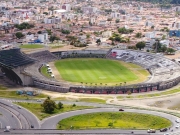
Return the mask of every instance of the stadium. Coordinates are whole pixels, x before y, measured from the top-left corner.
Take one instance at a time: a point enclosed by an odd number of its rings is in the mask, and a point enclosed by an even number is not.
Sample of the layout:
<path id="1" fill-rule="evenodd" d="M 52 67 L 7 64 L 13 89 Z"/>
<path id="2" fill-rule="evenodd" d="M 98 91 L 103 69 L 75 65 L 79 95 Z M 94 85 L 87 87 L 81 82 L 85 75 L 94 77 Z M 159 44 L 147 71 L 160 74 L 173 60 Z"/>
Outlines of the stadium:
<path id="1" fill-rule="evenodd" d="M 154 54 L 140 51 L 132 50 L 127 50 L 116 48 L 109 49 L 89 50 L 60 51 L 54 52 L 50 52 L 47 50 L 39 51 L 28 54 L 23 53 L 19 48 L 16 48 L 8 50 L 0 50 L 0 61 L 1 75 L 10 80 L 15 84 L 24 86 L 28 86 L 37 87 L 43 89 L 65 93 L 70 92 L 78 93 L 97 94 L 115 94 L 138 93 L 151 91 L 158 90 L 164 90 L 172 87 L 176 85 L 180 82 L 180 78 L 179 73 L 180 67 L 178 63 L 174 61 L 164 57 L 160 54 Z M 43 74 L 43 69 L 49 76 Z"/>

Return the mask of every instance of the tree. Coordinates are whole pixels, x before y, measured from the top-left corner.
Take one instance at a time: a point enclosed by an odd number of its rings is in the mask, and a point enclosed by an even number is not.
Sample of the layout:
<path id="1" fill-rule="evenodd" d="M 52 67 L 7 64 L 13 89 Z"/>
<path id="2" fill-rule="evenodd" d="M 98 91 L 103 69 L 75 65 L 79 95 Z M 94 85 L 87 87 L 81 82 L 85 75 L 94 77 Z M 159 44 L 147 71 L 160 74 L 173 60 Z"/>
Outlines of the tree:
<path id="1" fill-rule="evenodd" d="M 41 34 L 42 34 L 42 31 L 39 31 L 36 33 Z"/>
<path id="2" fill-rule="evenodd" d="M 17 32 L 15 35 L 19 40 L 21 38 L 25 36 L 21 33 L 23 32 Z"/>
<path id="3" fill-rule="evenodd" d="M 166 45 L 163 45 L 161 48 L 161 50 L 163 53 L 167 51 L 167 49 Z"/>
<path id="4" fill-rule="evenodd" d="M 102 42 L 101 41 L 100 39 L 97 39 L 96 42 L 98 45 Z"/>
<path id="5" fill-rule="evenodd" d="M 22 22 L 24 23 L 18 24 L 13 25 L 20 30 L 33 28 L 35 26 L 32 24 L 30 24 L 26 22 Z"/>
<path id="6" fill-rule="evenodd" d="M 118 23 L 121 21 L 118 19 L 116 19 L 115 22 Z"/>
<path id="7" fill-rule="evenodd" d="M 150 29 L 154 29 L 154 25 L 150 27 L 152 28 Z"/>
<path id="8" fill-rule="evenodd" d="M 87 34 L 86 37 L 88 40 L 90 38 L 90 34 Z"/>
<path id="9" fill-rule="evenodd" d="M 124 27 L 120 28 L 118 28 L 118 32 L 122 34 L 128 34 L 133 32 L 135 30 L 131 29 L 127 29 Z"/>
<path id="10" fill-rule="evenodd" d="M 136 33 L 135 37 L 137 38 L 141 38 L 142 37 L 142 33 L 138 32 L 139 33 Z"/>
<path id="11" fill-rule="evenodd" d="M 115 41 L 120 42 L 121 41 L 121 37 L 120 36 L 116 36 L 114 39 Z"/>
<path id="12" fill-rule="evenodd" d="M 167 48 L 167 52 L 168 54 L 172 54 L 176 51 L 172 48 Z"/>
<path id="13" fill-rule="evenodd" d="M 136 44 L 136 47 L 140 50 L 145 47 L 145 42 L 141 42 L 143 41 L 139 42 Z"/>
<path id="14" fill-rule="evenodd" d="M 48 15 L 48 12 L 43 12 L 43 14 Z"/>
<path id="15" fill-rule="evenodd" d="M 70 32 L 71 31 L 67 30 L 62 29 L 61 32 L 64 34 L 70 34 Z"/>
<path id="16" fill-rule="evenodd" d="M 111 37 L 108 39 L 112 41 L 112 45 L 114 45 L 114 39 L 115 38 Z"/>
<path id="17" fill-rule="evenodd" d="M 58 104 L 58 108 L 61 109 L 63 108 L 63 105 L 60 101 Z"/>
<path id="18" fill-rule="evenodd" d="M 163 35 L 162 38 L 162 40 L 165 40 L 166 39 L 166 35 Z"/>
<path id="19" fill-rule="evenodd" d="M 49 97 L 43 102 L 42 106 L 45 112 L 47 113 L 51 113 L 55 110 L 56 106 L 55 102 L 54 101 L 49 98 L 51 97 Z"/>
<path id="20" fill-rule="evenodd" d="M 112 21 L 112 18 L 108 18 L 107 21 Z"/>
<path id="21" fill-rule="evenodd" d="M 50 36 L 49 40 L 51 41 L 49 42 L 52 42 L 56 40 L 60 40 L 59 37 L 55 36 Z"/>
<path id="22" fill-rule="evenodd" d="M 158 41 L 160 40 L 156 40 L 156 41 L 153 45 L 153 49 L 157 52 L 161 52 L 162 44 Z"/>

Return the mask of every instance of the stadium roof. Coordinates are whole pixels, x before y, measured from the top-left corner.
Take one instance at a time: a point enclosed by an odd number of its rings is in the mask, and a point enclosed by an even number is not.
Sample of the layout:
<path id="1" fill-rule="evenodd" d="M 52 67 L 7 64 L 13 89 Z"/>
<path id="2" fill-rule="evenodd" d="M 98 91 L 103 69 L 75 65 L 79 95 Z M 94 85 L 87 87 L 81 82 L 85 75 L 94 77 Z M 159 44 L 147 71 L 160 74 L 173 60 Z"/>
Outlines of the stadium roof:
<path id="1" fill-rule="evenodd" d="M 5 50 L 1 50 L 0 53 L 0 66 L 2 66 L 10 68 L 15 68 L 21 66 L 22 66 L 33 63 L 34 61 L 34 60 L 26 56 L 25 54 L 21 53 L 20 49 L 16 48 L 15 49 Z"/>

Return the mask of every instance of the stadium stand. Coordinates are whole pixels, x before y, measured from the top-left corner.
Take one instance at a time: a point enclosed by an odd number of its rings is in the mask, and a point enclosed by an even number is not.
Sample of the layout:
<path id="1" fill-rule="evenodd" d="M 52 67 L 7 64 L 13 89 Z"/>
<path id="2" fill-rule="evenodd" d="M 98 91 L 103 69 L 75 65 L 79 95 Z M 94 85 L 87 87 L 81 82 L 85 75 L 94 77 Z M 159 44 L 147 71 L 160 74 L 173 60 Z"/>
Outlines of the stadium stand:
<path id="1" fill-rule="evenodd" d="M 47 63 L 55 60 L 58 58 L 53 54 L 51 53 L 47 50 L 43 51 L 42 51 L 29 54 L 28 56 L 42 63 Z"/>
<path id="2" fill-rule="evenodd" d="M 19 85 L 23 85 L 24 81 L 21 77 L 22 77 L 24 76 L 20 74 L 21 68 L 25 66 L 33 63 L 34 61 L 34 60 L 26 56 L 25 54 L 21 53 L 20 49 L 14 48 L 15 49 L 5 50 L 1 50 L 0 53 L 0 66 L 2 73 L 6 75 L 6 77 L 7 77 L 14 82 Z"/>
<path id="3" fill-rule="evenodd" d="M 140 51 L 130 50 L 125 50 L 115 48 L 108 50 L 86 50 L 64 51 L 54 52 L 52 53 L 47 50 L 33 53 L 26 55 L 21 53 L 20 49 L 16 49 L 4 50 L 0 51 L 0 64 L 1 70 L 9 79 L 13 80 L 14 83 L 22 85 L 32 85 L 36 87 L 53 91 L 64 92 L 86 93 L 89 94 L 125 94 L 129 92 L 134 93 L 146 92 L 156 90 L 162 90 L 170 88 L 176 85 L 180 82 L 180 78 L 179 74 L 180 70 L 180 66 L 175 62 L 171 60 L 166 58 L 159 54 L 154 54 Z M 149 79 L 145 82 L 138 84 L 122 86 L 110 87 L 88 87 L 72 85 L 63 81 L 59 82 L 54 78 L 48 78 L 42 75 L 39 70 L 41 66 L 58 59 L 64 59 L 66 58 L 103 58 L 119 60 L 133 63 L 137 64 L 141 66 L 149 71 L 151 75 Z"/>

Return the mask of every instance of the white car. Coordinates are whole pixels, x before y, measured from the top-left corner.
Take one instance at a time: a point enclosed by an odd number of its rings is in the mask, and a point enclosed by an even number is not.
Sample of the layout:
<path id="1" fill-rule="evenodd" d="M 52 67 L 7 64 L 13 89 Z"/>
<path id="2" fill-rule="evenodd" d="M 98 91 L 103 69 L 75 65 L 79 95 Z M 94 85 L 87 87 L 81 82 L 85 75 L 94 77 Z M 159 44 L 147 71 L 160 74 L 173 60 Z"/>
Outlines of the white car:
<path id="1" fill-rule="evenodd" d="M 41 102 L 41 99 L 38 99 L 37 102 Z"/>
<path id="2" fill-rule="evenodd" d="M 19 109 L 22 109 L 20 108 L 22 107 L 18 106 Z"/>
<path id="3" fill-rule="evenodd" d="M 175 122 L 180 123 L 180 120 L 178 119 L 175 120 L 177 121 Z"/>
<path id="4" fill-rule="evenodd" d="M 178 124 L 174 127 L 179 128 L 180 125 Z"/>

